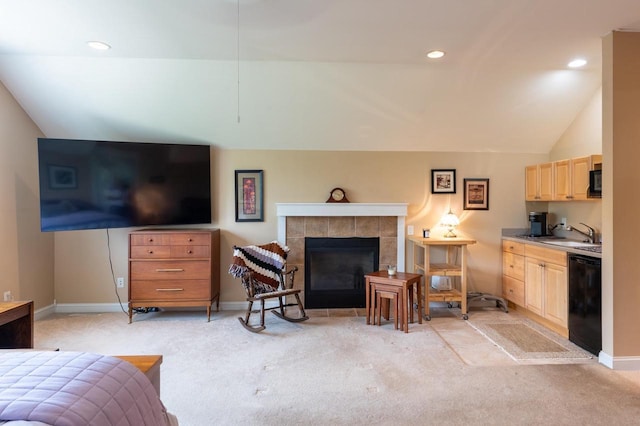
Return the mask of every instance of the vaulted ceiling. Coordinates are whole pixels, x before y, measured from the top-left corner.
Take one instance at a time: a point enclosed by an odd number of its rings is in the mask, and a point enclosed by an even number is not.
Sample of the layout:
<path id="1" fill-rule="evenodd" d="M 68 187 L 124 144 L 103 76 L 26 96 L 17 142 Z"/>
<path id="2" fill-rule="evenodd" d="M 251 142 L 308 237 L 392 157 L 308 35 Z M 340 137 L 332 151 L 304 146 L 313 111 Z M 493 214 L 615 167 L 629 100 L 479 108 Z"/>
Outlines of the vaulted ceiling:
<path id="1" fill-rule="evenodd" d="M 222 148 L 267 149 L 548 152 L 601 85 L 601 40 L 609 31 L 640 29 L 640 0 L 133 0 L 0 0 L 0 79 L 47 137 L 133 141 L 208 143 Z M 111 50 L 93 51 L 85 43 L 93 39 L 109 43 Z M 582 69 L 568 69 L 567 63 L 578 56 L 589 61 Z M 428 59 L 425 54 L 433 49 L 447 51 L 441 60 Z"/>

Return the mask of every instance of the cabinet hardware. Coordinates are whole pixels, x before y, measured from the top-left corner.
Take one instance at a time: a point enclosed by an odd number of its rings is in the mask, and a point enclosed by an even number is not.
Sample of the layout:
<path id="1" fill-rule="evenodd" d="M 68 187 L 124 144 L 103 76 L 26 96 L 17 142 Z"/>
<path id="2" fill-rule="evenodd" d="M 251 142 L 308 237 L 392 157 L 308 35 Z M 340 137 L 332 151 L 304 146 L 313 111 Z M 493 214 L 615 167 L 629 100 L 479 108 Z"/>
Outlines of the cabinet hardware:
<path id="1" fill-rule="evenodd" d="M 177 268 L 162 268 L 160 269 L 156 269 L 156 272 L 183 272 L 184 270 L 185 269 Z"/>
<path id="2" fill-rule="evenodd" d="M 156 291 L 163 292 L 169 292 L 184 291 L 184 289 L 182 288 L 169 288 L 165 289 L 157 288 Z"/>

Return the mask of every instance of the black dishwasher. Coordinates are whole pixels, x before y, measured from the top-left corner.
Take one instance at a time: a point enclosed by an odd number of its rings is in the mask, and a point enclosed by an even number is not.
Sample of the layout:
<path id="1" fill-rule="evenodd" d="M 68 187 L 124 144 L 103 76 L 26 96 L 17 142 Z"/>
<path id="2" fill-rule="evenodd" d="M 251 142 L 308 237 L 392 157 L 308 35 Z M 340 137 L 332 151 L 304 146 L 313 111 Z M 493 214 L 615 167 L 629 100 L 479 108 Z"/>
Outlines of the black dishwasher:
<path id="1" fill-rule="evenodd" d="M 569 299 L 568 303 L 569 311 L 568 323 L 569 329 L 569 340 L 588 351 L 597 356 L 602 349 L 601 300 L 601 259 L 593 257 L 570 253 L 568 257 L 569 263 Z"/>

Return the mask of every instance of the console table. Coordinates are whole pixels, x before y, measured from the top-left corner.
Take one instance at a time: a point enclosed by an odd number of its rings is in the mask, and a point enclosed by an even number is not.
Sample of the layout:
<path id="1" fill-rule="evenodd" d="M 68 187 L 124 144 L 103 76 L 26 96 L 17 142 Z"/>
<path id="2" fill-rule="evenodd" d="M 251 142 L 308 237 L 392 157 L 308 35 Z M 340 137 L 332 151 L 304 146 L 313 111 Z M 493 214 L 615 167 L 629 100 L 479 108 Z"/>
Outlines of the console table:
<path id="1" fill-rule="evenodd" d="M 466 250 L 468 245 L 475 244 L 476 240 L 461 237 L 449 238 L 425 238 L 412 236 L 408 238 L 413 250 L 413 271 L 423 270 L 425 278 L 425 300 L 424 304 L 425 314 L 425 320 L 431 320 L 429 305 L 429 301 L 446 302 L 451 306 L 452 301 L 460 303 L 463 319 L 468 320 L 467 293 Z M 453 288 L 449 290 L 436 290 L 431 288 L 431 276 L 460 277 L 460 289 Z M 443 262 L 437 263 L 432 261 L 431 249 L 435 247 L 441 247 L 445 249 Z"/>
<path id="2" fill-rule="evenodd" d="M 34 314 L 34 308 L 33 301 L 23 301 L 21 302 L 4 302 L 0 303 L 0 349 L 13 349 L 34 348 L 33 330 Z"/>

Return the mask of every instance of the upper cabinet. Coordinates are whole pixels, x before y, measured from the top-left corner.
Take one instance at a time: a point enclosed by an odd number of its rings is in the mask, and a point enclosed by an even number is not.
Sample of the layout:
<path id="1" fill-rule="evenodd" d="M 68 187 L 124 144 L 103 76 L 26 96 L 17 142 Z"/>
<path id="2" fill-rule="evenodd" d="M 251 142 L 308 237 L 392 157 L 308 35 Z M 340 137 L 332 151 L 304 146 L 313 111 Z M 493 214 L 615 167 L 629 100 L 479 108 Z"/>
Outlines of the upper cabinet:
<path id="1" fill-rule="evenodd" d="M 526 175 L 525 180 L 526 201 L 551 201 L 553 198 L 553 192 L 552 188 L 553 182 L 553 163 L 545 163 L 526 167 L 525 171 Z"/>
<path id="2" fill-rule="evenodd" d="M 561 201 L 588 200 L 589 174 L 596 164 L 602 164 L 602 155 L 591 155 L 589 156 L 581 157 L 529 166 L 525 170 L 526 175 L 525 180 L 525 200 L 530 201 Z"/>

